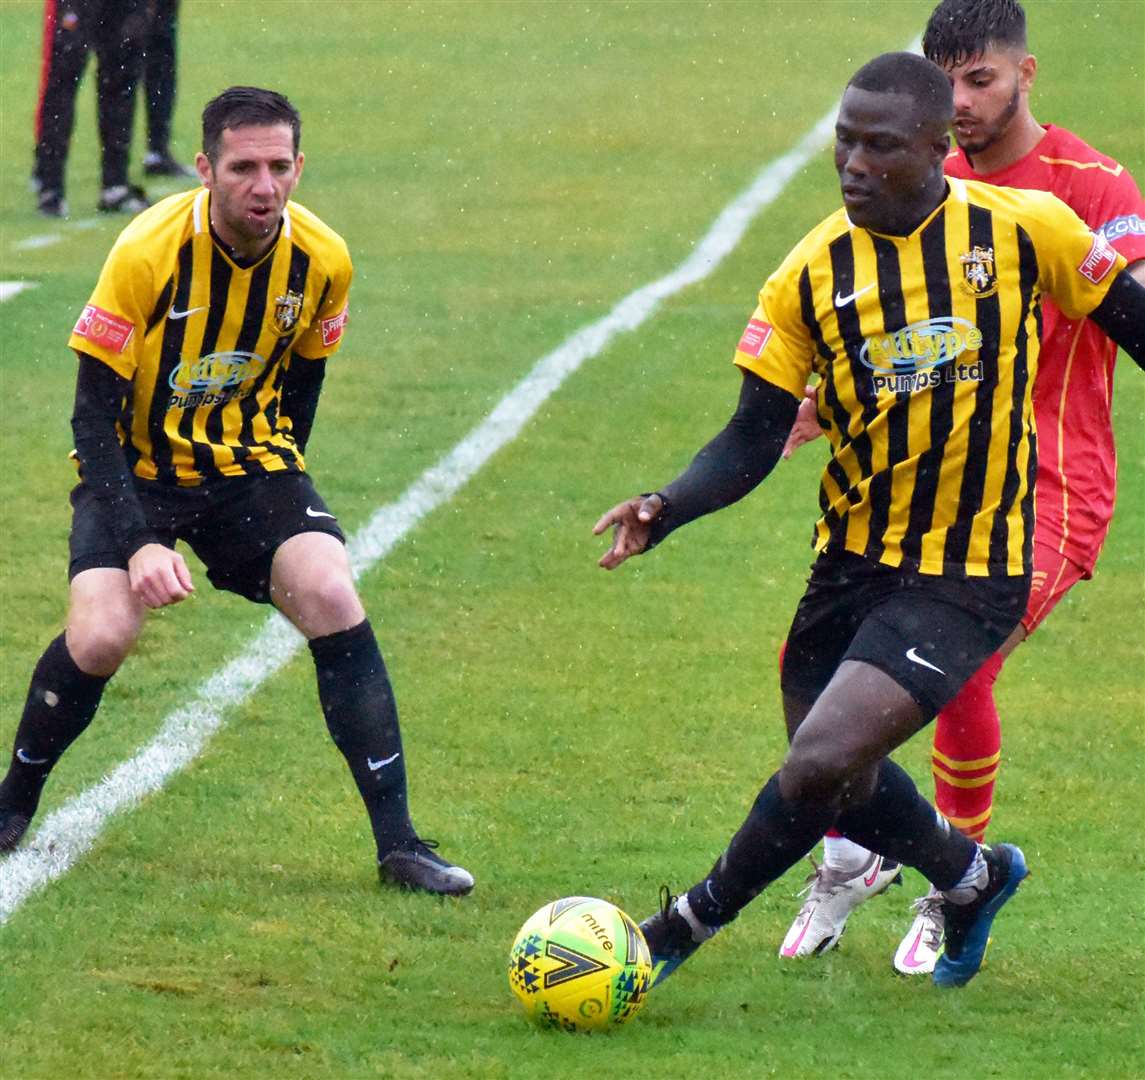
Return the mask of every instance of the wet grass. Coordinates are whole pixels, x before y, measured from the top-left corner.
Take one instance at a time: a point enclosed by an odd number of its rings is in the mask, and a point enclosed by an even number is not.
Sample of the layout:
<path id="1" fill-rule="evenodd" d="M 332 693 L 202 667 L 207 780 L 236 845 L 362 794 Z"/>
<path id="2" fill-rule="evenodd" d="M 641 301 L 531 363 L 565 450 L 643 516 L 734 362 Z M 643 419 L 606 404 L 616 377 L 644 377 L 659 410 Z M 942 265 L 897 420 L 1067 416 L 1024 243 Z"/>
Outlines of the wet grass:
<path id="1" fill-rule="evenodd" d="M 521 1022 L 502 970 L 516 927 L 547 898 L 591 891 L 645 915 L 661 882 L 689 882 L 715 855 L 782 751 L 774 657 L 802 585 L 815 506 L 816 455 L 789 462 L 748 502 L 689 529 L 614 577 L 595 569 L 594 517 L 617 498 L 671 476 L 730 413 L 737 383 L 728 358 L 764 277 L 799 236 L 837 204 L 829 160 L 809 166 L 711 279 L 673 299 L 651 322 L 586 365 L 503 452 L 361 583 L 398 689 L 417 825 L 473 869 L 480 884 L 462 903 L 379 892 L 362 812 L 320 718 L 308 657 L 300 656 L 237 710 L 197 763 L 139 810 L 112 821 L 91 855 L 0 927 L 0 1077 L 577 1077 L 589 1075 L 1134 1077 L 1142 1059 L 1142 574 L 1145 521 L 1145 384 L 1130 363 L 1118 375 L 1116 398 L 1122 486 L 1118 516 L 1099 569 L 1009 664 L 999 690 L 1007 741 L 994 832 L 1023 844 L 1036 874 L 1000 924 L 987 973 L 957 995 L 894 978 L 889 963 L 918 880 L 859 914 L 837 955 L 789 968 L 774 957 L 803 878 L 797 867 L 652 999 L 630 1028 L 605 1039 L 543 1036 Z M 299 198 L 345 233 L 355 257 L 354 325 L 327 381 L 310 457 L 320 490 L 352 530 L 441 456 L 546 352 L 631 290 L 679 264 L 722 206 L 827 110 L 848 74 L 874 52 L 904 46 L 923 24 L 929 4 L 373 4 L 251 3 L 184 4 L 178 148 L 189 157 L 198 103 L 232 81 L 279 85 L 303 108 L 308 167 Z M 0 572 L 0 747 L 9 740 L 32 663 L 63 618 L 72 361 L 63 344 L 116 229 L 64 227 L 57 245 L 16 252 L 18 241 L 48 232 L 24 190 L 40 4 L 1 7 L 0 279 L 35 280 L 38 288 L 2 306 L 4 562 Z M 264 612 L 211 590 L 155 619 L 89 732 L 56 772 L 44 801 L 49 811 L 120 763 L 262 624 Z M 1140 86 L 1142 11 L 1128 4 L 1031 6 L 1040 117 L 1075 128 L 1145 175 L 1139 96 L 1114 92 L 1090 68 Z M 78 114 L 70 199 L 80 212 L 96 195 L 90 100 Z M 920 739 L 900 759 L 925 778 L 925 744 Z"/>

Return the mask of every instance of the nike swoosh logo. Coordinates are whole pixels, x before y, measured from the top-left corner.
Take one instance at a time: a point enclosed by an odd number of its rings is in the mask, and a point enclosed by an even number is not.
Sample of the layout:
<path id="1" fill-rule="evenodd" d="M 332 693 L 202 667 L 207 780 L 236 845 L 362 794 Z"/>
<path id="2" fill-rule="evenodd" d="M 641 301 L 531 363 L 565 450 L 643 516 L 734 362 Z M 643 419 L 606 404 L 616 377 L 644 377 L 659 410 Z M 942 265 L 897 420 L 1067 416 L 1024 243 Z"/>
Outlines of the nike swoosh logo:
<path id="1" fill-rule="evenodd" d="M 875 287 L 874 282 L 861 289 L 855 291 L 845 296 L 837 291 L 835 295 L 834 301 L 835 307 L 842 307 L 849 304 Z"/>
<path id="2" fill-rule="evenodd" d="M 377 771 L 396 760 L 400 756 L 399 752 L 376 762 L 367 756 L 367 765 L 370 771 Z"/>
<path id="3" fill-rule="evenodd" d="M 315 518 L 322 517 L 334 519 L 336 516 L 331 513 L 315 510 L 308 506 L 305 511 L 307 516 Z"/>
<path id="4" fill-rule="evenodd" d="M 48 762 L 49 757 L 39 758 L 31 758 L 19 747 L 16 752 L 17 759 L 21 762 L 28 765 L 40 765 Z"/>
<path id="5" fill-rule="evenodd" d="M 179 320 L 184 319 L 196 313 L 207 310 L 206 306 L 201 306 L 181 311 L 177 311 L 173 306 L 168 313 L 168 318 L 172 320 Z"/>
<path id="6" fill-rule="evenodd" d="M 782 956 L 789 958 L 797 956 L 799 947 L 808 930 L 810 922 L 810 916 L 808 918 L 794 942 L 789 947 L 782 949 Z"/>
<path id="7" fill-rule="evenodd" d="M 922 962 L 918 959 L 917 952 L 922 940 L 922 931 L 920 930 L 911 945 L 910 949 L 902 962 L 905 967 L 914 968 L 922 966 Z"/>
<path id="8" fill-rule="evenodd" d="M 915 647 L 910 647 L 905 654 L 907 659 L 914 663 L 934 671 L 945 676 L 947 673 L 925 659 L 918 655 Z"/>
<path id="9" fill-rule="evenodd" d="M 868 888 L 874 884 L 882 868 L 883 862 L 882 858 L 878 857 L 874 863 L 869 877 L 864 877 L 864 886 Z"/>

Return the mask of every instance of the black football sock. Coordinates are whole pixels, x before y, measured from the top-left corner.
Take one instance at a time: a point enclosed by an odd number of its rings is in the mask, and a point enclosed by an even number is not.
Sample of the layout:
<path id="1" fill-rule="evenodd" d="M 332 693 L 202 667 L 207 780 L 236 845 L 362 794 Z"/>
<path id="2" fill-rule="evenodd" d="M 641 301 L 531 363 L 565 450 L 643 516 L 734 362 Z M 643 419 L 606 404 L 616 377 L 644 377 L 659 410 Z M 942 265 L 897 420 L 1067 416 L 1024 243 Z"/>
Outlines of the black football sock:
<path id="1" fill-rule="evenodd" d="M 310 640 L 309 647 L 315 662 L 320 700 L 330 734 L 346 760 L 367 809 L 380 858 L 415 835 L 408 813 L 406 776 L 396 704 L 386 668 L 368 619 L 350 629 Z"/>
<path id="2" fill-rule="evenodd" d="M 0 784 L 0 807 L 31 815 L 35 812 L 44 785 L 50 772 L 67 748 L 87 727 L 95 713 L 108 678 L 90 675 L 78 668 L 67 649 L 65 637 L 62 633 L 44 651 L 33 672 L 21 720 L 17 728 L 11 763 L 6 776 Z"/>
<path id="3" fill-rule="evenodd" d="M 835 820 L 837 808 L 816 803 L 788 801 L 781 796 L 777 773 L 771 777 L 758 796 L 747 818 L 707 877 L 688 890 L 687 897 L 692 913 L 707 926 L 719 926 L 729 921 L 761 891 L 809 852 Z"/>
<path id="4" fill-rule="evenodd" d="M 977 853 L 977 845 L 951 826 L 920 793 L 908 774 L 890 759 L 881 761 L 874 794 L 864 805 L 847 807 L 839 816 L 836 827 L 844 836 L 874 851 L 919 870 L 937 889 L 950 889 L 958 883 Z"/>

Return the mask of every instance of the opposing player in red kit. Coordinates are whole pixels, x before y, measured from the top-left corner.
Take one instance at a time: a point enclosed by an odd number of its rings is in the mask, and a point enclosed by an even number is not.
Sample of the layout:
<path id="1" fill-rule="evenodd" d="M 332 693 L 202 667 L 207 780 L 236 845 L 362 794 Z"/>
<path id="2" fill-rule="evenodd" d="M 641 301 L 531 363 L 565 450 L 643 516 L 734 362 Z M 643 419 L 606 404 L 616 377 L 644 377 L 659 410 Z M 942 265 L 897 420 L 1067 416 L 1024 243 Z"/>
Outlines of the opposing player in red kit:
<path id="1" fill-rule="evenodd" d="M 1070 320 L 1048 298 L 1044 305 L 1043 341 L 1033 399 L 1038 437 L 1033 585 L 1026 614 L 1011 636 L 937 716 L 932 762 L 937 806 L 953 825 L 975 840 L 982 841 L 991 816 L 1002 739 L 992 688 L 1006 657 L 1030 634 L 1074 584 L 1091 576 L 1114 510 L 1116 459 L 1110 411 L 1117 346 L 1090 319 Z M 930 16 L 923 42 L 924 54 L 948 73 L 954 88 L 956 146 L 944 165 L 947 176 L 1054 193 L 1130 261 L 1129 271 L 1145 285 L 1145 202 L 1126 169 L 1064 128 L 1039 124 L 1030 111 L 1029 94 L 1038 67 L 1027 47 L 1025 15 L 1017 0 L 943 0 Z M 779 950 L 782 957 L 812 955 L 834 948 L 854 907 L 887 887 L 897 874 L 897 866 L 838 835 L 827 835 L 823 865 L 815 869 L 804 904 Z M 932 972 L 943 935 L 942 906 L 934 890 L 915 901 L 916 919 L 895 954 L 894 968 L 904 975 Z M 820 434 L 813 402 L 806 401 L 784 453 Z"/>

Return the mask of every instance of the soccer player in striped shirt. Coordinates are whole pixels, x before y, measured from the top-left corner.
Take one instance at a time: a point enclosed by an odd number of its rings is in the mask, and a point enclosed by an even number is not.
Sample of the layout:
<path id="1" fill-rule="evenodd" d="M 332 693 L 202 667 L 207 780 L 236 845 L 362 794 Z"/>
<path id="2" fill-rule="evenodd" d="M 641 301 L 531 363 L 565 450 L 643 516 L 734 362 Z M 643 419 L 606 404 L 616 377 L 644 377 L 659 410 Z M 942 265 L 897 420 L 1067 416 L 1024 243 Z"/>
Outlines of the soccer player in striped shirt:
<path id="1" fill-rule="evenodd" d="M 475 883 L 467 870 L 449 863 L 415 832 L 408 813 L 405 763 L 394 697 L 374 633 L 354 586 L 341 528 L 305 470 L 305 452 L 328 359 L 341 347 L 353 266 L 343 239 L 290 197 L 303 171 L 299 115 L 283 95 L 259 88 L 232 87 L 207 104 L 203 114 L 203 150 L 195 160 L 202 187 L 164 200 L 131 222 L 118 239 L 68 342 L 79 358 L 73 428 L 81 479 L 72 496 L 67 630 L 50 644 L 35 667 L 7 773 L 0 785 L 0 851 L 13 850 L 28 827 L 52 767 L 92 720 L 107 682 L 131 651 L 150 610 L 183 601 L 195 587 L 175 541 L 184 541 L 199 555 L 214 586 L 278 608 L 308 640 L 326 723 L 353 776 L 368 812 L 382 881 L 435 893 L 466 894 Z"/>
<path id="2" fill-rule="evenodd" d="M 1035 630 L 1074 584 L 1091 576 L 1112 517 L 1116 484 L 1116 460 L 1110 411 L 1117 346 L 1092 319 L 1070 319 L 1048 298 L 1043 309 L 1042 343 L 1033 399 L 1038 441 L 1032 593 L 1020 625 L 937 716 L 932 761 L 937 806 L 951 823 L 975 840 L 983 840 L 991 815 L 1001 755 L 1000 727 L 993 685 L 1007 656 Z M 954 86 L 956 147 L 945 162 L 945 175 L 1022 189 L 1050 191 L 1072 208 L 1087 225 L 1127 259 L 1129 272 L 1145 285 L 1145 203 L 1130 173 L 1067 129 L 1036 122 L 1028 98 L 1038 65 L 1028 49 L 1025 14 L 1017 0 L 944 0 L 931 14 L 924 36 L 924 53 L 946 71 Z M 853 908 L 880 890 L 895 873 L 870 852 L 836 835 L 827 835 L 823 865 L 816 868 L 807 898 L 780 949 L 780 956 L 813 955 L 836 945 Z M 896 951 L 894 966 L 902 975 L 932 972 L 942 937 L 942 907 L 935 890 L 915 901 L 916 918 Z M 792 446 L 819 432 L 814 408 L 806 408 L 792 435 Z"/>
<path id="3" fill-rule="evenodd" d="M 620 503 L 602 516 L 594 531 L 616 530 L 600 566 L 612 570 L 688 522 L 736 501 L 755 487 L 777 463 L 811 371 L 819 374 L 818 407 L 833 452 L 821 478 L 815 564 L 789 633 L 781 688 L 791 744 L 781 768 L 767 781 L 742 825 L 705 877 L 643 922 L 657 982 L 669 975 L 767 886 L 804 856 L 830 826 L 853 840 L 919 870 L 942 891 L 947 943 L 932 975 L 939 986 L 962 986 L 978 972 L 993 920 L 1027 873 L 1022 851 L 1005 843 L 986 848 L 948 825 L 887 754 L 929 723 L 1018 625 L 1026 608 L 1032 567 L 1035 451 L 1031 400 L 1038 359 L 1040 298 L 1047 291 L 1071 319 L 1091 315 L 1145 366 L 1145 290 L 1124 270 L 1125 260 L 1054 197 L 943 177 L 954 107 L 950 81 L 939 67 L 912 53 L 878 56 L 855 74 L 844 93 L 836 124 L 835 158 L 845 206 L 812 230 L 769 278 L 733 359 L 743 372 L 738 410 L 723 429 L 667 487 Z"/>

